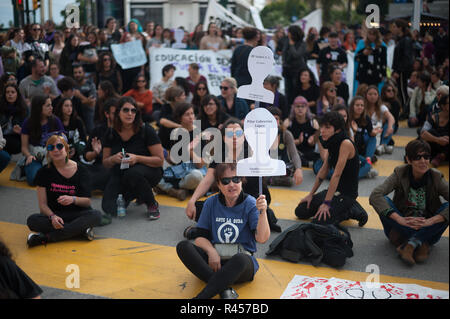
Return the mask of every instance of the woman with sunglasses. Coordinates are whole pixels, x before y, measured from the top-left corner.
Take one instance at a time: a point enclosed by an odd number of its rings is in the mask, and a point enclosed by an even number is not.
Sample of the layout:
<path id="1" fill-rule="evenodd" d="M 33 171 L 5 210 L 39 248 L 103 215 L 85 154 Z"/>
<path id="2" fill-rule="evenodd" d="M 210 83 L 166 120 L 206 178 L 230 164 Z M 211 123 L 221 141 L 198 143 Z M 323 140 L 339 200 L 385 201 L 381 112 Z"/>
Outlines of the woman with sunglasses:
<path id="1" fill-rule="evenodd" d="M 34 186 L 34 179 L 39 169 L 43 166 L 43 162 L 45 157 L 45 151 L 44 147 L 49 136 L 55 132 L 64 132 L 64 127 L 59 118 L 53 115 L 53 109 L 50 97 L 38 95 L 32 98 L 31 103 L 31 112 L 29 117 L 24 121 L 21 133 L 21 149 L 24 156 L 24 169 L 27 181 L 30 186 Z"/>
<path id="2" fill-rule="evenodd" d="M 153 92 L 147 88 L 147 81 L 144 75 L 142 74 L 138 74 L 133 83 L 133 87 L 125 93 L 124 92 L 123 96 L 130 96 L 134 98 L 137 104 L 140 109 L 142 114 L 142 118 L 144 122 L 150 122 L 153 120 L 152 115 L 153 107 L 152 109 Z"/>
<path id="3" fill-rule="evenodd" d="M 221 83 L 220 88 L 221 94 L 218 98 L 228 114 L 233 117 L 240 119 L 238 120 L 243 120 L 249 111 L 248 103 L 243 99 L 237 97 L 237 81 L 233 78 L 225 78 Z"/>
<path id="4" fill-rule="evenodd" d="M 194 298 L 199 299 L 209 299 L 220 293 L 221 299 L 235 299 L 239 296 L 230 286 L 234 284 L 252 281 L 259 267 L 258 263 L 253 255 L 256 251 L 256 242 L 264 243 L 269 239 L 270 229 L 267 217 L 267 203 L 264 195 L 260 195 L 257 199 L 243 192 L 241 177 L 236 176 L 236 163 L 223 163 L 216 166 L 214 177 L 219 189 L 219 193 L 207 199 L 204 205 L 198 224 L 199 236 L 195 239 L 195 243 L 186 240 L 181 242 L 177 245 L 177 254 L 185 266 L 198 278 L 207 283 L 205 288 Z M 225 250 L 231 250 L 227 254 Z"/>
<path id="5" fill-rule="evenodd" d="M 156 220 L 160 216 L 157 202 L 153 196 L 152 187 L 156 186 L 162 177 L 162 168 L 164 160 L 163 149 L 156 133 L 150 125 L 143 125 L 139 108 L 132 97 L 123 97 L 119 100 L 114 117 L 113 129 L 108 131 L 103 145 L 103 164 L 107 169 L 111 169 L 111 174 L 105 189 L 102 202 L 102 208 L 108 215 L 117 216 L 117 206 L 116 201 L 118 194 L 122 193 L 127 205 L 135 198 L 139 204 L 145 203 L 147 207 L 147 217 L 151 220 Z"/>
<path id="6" fill-rule="evenodd" d="M 334 83 L 330 81 L 325 81 L 321 86 L 319 98 L 317 102 L 317 109 L 316 107 L 317 114 L 315 114 L 319 117 L 328 112 L 336 105 L 341 104 L 346 105 L 342 97 L 337 96 L 337 90 Z"/>
<path id="7" fill-rule="evenodd" d="M 121 94 L 123 89 L 123 83 L 121 74 L 116 67 L 116 63 L 111 52 L 104 52 L 99 55 L 96 69 L 97 69 L 95 76 L 95 82 L 97 85 L 103 81 L 110 81 L 113 85 L 114 88 L 117 93 Z"/>
<path id="8" fill-rule="evenodd" d="M 94 240 L 93 227 L 100 226 L 101 213 L 91 208 L 91 192 L 88 173 L 86 168 L 69 159 L 69 146 L 64 135 L 51 135 L 46 144 L 48 165 L 41 168 L 35 177 L 40 213 L 32 215 L 27 219 L 27 224 L 30 230 L 34 232 L 28 236 L 27 244 L 29 248 L 39 245 L 66 240 L 74 237 L 83 236 L 89 240 Z"/>
<path id="9" fill-rule="evenodd" d="M 423 263 L 428 259 L 431 246 L 437 243 L 448 226 L 449 218 L 448 206 L 449 194 L 449 185 L 440 171 L 429 167 L 431 152 L 430 144 L 422 140 L 413 140 L 407 144 L 405 150 L 407 163 L 396 167 L 393 172 L 384 182 L 373 190 L 369 198 L 370 203 L 379 215 L 386 236 L 395 247 L 401 259 L 407 264 L 411 266 L 417 263 Z M 392 199 L 386 196 L 394 191 Z M 440 197 L 444 198 L 444 203 Z"/>
<path id="10" fill-rule="evenodd" d="M 206 95 L 210 95 L 209 89 L 207 83 L 203 81 L 200 81 L 195 84 L 193 96 L 191 104 L 192 103 L 193 105 L 195 114 L 198 115 L 200 111 L 202 98 L 206 96 Z"/>

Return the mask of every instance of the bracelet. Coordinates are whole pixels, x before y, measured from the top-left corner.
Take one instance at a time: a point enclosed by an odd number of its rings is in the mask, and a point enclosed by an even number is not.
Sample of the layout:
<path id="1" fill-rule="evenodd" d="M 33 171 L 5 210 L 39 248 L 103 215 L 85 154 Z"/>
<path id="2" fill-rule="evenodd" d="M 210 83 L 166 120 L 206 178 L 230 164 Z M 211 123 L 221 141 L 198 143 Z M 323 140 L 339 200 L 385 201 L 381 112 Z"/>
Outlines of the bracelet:
<path id="1" fill-rule="evenodd" d="M 73 203 L 71 203 L 75 205 L 76 197 L 77 196 L 72 196 L 73 200 Z"/>
<path id="2" fill-rule="evenodd" d="M 330 209 L 331 207 L 331 202 L 333 201 L 329 200 L 324 200 L 323 203 L 324 204 L 328 206 Z"/>
<path id="3" fill-rule="evenodd" d="M 52 220 L 53 217 L 57 215 L 53 213 L 48 217 L 50 221 L 51 220 Z"/>

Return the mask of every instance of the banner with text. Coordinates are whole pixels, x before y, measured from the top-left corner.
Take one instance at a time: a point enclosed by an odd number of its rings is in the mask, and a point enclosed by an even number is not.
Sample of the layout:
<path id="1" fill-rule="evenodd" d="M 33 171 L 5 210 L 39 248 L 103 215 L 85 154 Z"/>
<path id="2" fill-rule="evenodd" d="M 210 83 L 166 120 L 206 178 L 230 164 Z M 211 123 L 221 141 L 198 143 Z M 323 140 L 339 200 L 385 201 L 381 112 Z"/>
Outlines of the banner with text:
<path id="1" fill-rule="evenodd" d="M 216 95 L 220 95 L 220 85 L 223 79 L 230 76 L 230 62 L 232 53 L 231 50 L 221 50 L 216 52 L 208 50 L 185 50 L 166 48 L 153 48 L 150 52 L 150 88 L 162 79 L 162 68 L 168 64 L 172 64 L 177 68 L 173 78 L 178 77 L 183 77 L 185 78 L 189 76 L 188 69 L 189 64 L 196 63 L 199 65 L 199 73 L 204 76 L 207 80 L 210 93 Z M 281 77 L 281 60 L 275 62 L 275 66 L 271 73 Z"/>

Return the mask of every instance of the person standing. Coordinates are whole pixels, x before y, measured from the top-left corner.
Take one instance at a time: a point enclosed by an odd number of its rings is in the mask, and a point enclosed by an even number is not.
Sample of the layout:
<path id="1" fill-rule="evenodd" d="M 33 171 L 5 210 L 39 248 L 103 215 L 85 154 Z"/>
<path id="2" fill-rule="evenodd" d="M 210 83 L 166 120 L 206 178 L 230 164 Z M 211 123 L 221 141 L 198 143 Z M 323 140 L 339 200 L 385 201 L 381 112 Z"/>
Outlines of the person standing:
<path id="1" fill-rule="evenodd" d="M 282 72 L 285 82 L 285 90 L 287 102 L 288 105 L 292 105 L 296 92 L 295 92 L 300 71 L 301 70 L 307 67 L 306 64 L 307 51 L 306 44 L 303 40 L 304 36 L 303 30 L 299 26 L 293 25 L 288 28 L 287 37 L 281 40 L 282 42 L 281 50 L 283 63 Z"/>
<path id="2" fill-rule="evenodd" d="M 259 34 L 257 29 L 252 27 L 245 27 L 242 31 L 244 39 L 244 43 L 236 48 L 233 52 L 231 60 L 231 66 L 230 70 L 231 74 L 231 77 L 235 78 L 237 82 L 237 86 L 247 85 L 252 83 L 252 78 L 249 72 L 248 67 L 248 60 L 251 50 L 256 47 L 259 40 Z"/>

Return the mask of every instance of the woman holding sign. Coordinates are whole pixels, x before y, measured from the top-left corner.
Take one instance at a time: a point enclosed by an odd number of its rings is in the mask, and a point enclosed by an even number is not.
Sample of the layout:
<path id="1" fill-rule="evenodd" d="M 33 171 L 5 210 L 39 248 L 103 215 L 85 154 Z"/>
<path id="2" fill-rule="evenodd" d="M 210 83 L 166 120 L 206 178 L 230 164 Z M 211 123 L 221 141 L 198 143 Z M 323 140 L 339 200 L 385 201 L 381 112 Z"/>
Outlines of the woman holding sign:
<path id="1" fill-rule="evenodd" d="M 252 281 L 259 267 L 258 263 L 253 255 L 256 251 L 256 242 L 264 243 L 269 239 L 270 231 L 267 216 L 267 203 L 264 195 L 259 195 L 258 200 L 242 191 L 242 178 L 236 175 L 236 163 L 223 163 L 217 165 L 214 176 L 220 193 L 211 197 L 204 204 L 203 211 L 198 223 L 198 227 L 202 234 L 196 238 L 195 245 L 186 240 L 181 242 L 177 245 L 177 254 L 186 267 L 196 276 L 208 284 L 195 298 L 199 299 L 209 299 L 220 293 L 221 299 L 235 299 L 239 296 L 230 286 L 236 283 Z"/>

